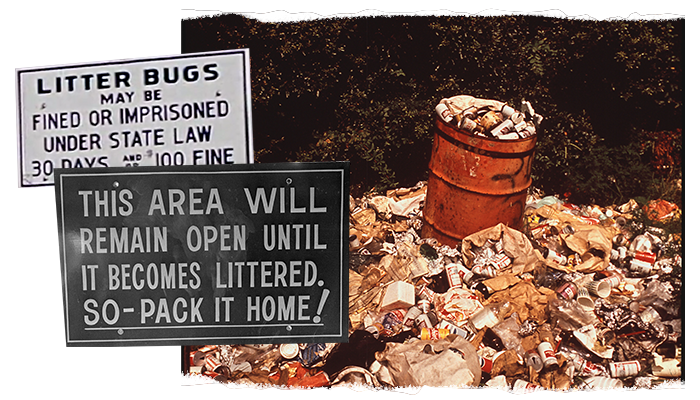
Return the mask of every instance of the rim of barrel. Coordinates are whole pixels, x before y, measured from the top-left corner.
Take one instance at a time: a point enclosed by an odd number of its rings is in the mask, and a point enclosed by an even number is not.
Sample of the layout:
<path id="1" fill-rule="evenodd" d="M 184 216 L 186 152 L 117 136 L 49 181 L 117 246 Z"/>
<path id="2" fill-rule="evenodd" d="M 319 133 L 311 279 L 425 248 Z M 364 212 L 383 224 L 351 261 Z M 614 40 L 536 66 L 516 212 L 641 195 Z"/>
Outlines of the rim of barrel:
<path id="1" fill-rule="evenodd" d="M 498 153 L 510 153 L 517 154 L 534 152 L 537 134 L 531 136 L 526 138 L 504 140 L 476 135 L 459 129 L 442 120 L 439 116 L 435 116 L 435 128 L 438 133 L 441 132 L 455 140 L 461 143 L 473 142 L 475 140 L 485 144 L 482 146 L 477 146 L 487 151 Z"/>

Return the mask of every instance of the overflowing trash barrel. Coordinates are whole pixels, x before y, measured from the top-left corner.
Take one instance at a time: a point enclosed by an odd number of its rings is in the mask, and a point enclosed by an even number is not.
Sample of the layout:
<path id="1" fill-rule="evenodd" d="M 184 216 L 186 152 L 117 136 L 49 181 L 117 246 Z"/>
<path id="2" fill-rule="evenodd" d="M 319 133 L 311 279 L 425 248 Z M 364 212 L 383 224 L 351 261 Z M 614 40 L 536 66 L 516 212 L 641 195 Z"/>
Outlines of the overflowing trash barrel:
<path id="1" fill-rule="evenodd" d="M 451 246 L 457 244 L 466 236 L 499 223 L 518 229 L 522 229 L 522 218 L 528 190 L 532 183 L 531 169 L 535 151 L 536 136 L 533 122 L 539 114 L 516 111 L 504 103 L 491 100 L 481 100 L 468 96 L 461 96 L 468 98 L 462 107 L 454 106 L 454 100 L 444 99 L 437 108 L 438 113 L 434 126 L 434 139 L 429 167 L 428 187 L 423 214 L 424 223 L 423 232 L 424 237 L 433 237 L 442 243 Z M 440 105 L 444 105 L 442 114 Z"/>

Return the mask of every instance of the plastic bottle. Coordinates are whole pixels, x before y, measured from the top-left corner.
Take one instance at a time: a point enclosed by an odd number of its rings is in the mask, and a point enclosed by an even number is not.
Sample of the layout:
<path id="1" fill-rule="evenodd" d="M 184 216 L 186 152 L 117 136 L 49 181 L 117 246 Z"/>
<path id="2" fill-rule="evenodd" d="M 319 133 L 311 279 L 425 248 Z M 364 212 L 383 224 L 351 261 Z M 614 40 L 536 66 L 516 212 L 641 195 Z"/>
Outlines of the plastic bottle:
<path id="1" fill-rule="evenodd" d="M 500 322 L 503 321 L 506 315 L 512 308 L 511 302 L 499 303 L 489 304 L 477 312 L 470 318 L 469 325 L 476 331 L 478 331 L 485 327 L 491 328 Z"/>

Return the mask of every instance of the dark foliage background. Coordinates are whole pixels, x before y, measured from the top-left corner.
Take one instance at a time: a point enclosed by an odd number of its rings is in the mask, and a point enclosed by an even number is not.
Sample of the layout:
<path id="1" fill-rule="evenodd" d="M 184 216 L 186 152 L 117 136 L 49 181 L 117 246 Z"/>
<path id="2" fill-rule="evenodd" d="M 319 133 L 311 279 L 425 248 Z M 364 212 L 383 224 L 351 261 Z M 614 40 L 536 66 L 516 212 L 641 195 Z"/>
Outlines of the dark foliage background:
<path id="1" fill-rule="evenodd" d="M 399 186 L 410 186 L 427 178 L 435 107 L 442 98 L 465 94 L 504 101 L 516 106 L 525 98 L 545 119 L 539 131 L 532 183 L 547 194 L 566 196 L 574 203 L 619 204 L 634 197 L 643 203 L 650 199 L 663 198 L 682 206 L 685 20 L 631 21 L 590 21 L 528 16 L 473 17 L 365 17 L 281 23 L 265 23 L 233 14 L 182 20 L 182 52 L 186 53 L 241 48 L 250 48 L 253 100 L 253 125 L 257 162 L 350 160 L 353 194 Z"/>

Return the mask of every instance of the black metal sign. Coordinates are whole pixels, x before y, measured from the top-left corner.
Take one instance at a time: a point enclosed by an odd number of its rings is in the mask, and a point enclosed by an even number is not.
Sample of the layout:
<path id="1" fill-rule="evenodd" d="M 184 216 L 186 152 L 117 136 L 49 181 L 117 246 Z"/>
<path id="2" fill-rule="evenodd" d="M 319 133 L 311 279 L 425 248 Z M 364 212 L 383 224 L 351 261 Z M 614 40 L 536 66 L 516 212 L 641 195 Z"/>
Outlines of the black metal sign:
<path id="1" fill-rule="evenodd" d="M 348 162 L 323 163 L 244 164 L 214 166 L 66 169 L 56 169 L 56 193 L 67 346 L 148 345 L 183 345 L 199 343 L 262 343 L 345 342 L 348 330 Z"/>

